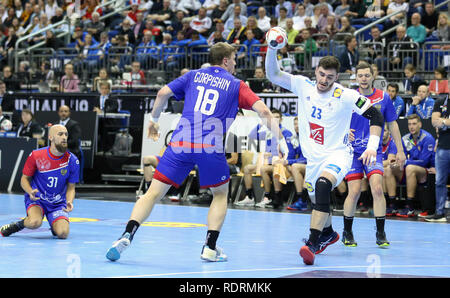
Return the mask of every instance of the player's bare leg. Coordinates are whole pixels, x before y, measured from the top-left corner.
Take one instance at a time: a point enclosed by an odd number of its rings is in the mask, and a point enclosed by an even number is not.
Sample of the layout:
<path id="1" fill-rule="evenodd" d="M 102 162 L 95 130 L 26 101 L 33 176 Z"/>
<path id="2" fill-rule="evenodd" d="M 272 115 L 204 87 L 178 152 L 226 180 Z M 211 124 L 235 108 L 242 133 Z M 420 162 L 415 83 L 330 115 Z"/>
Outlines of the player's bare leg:
<path id="1" fill-rule="evenodd" d="M 170 185 L 154 179 L 146 193 L 136 202 L 133 209 L 125 230 L 121 237 L 113 243 L 113 246 L 108 251 L 106 256 L 109 260 L 114 261 L 118 260 L 122 252 L 130 245 L 135 233 L 139 227 L 149 216 L 156 202 L 163 198 L 172 185 Z"/>
<path id="2" fill-rule="evenodd" d="M 384 196 L 383 189 L 383 176 L 379 174 L 375 173 L 370 176 L 369 181 L 371 191 L 373 199 L 373 205 L 374 215 L 376 222 L 376 226 L 377 230 L 376 235 L 376 242 L 380 247 L 384 247 L 389 246 L 389 242 L 387 241 L 384 229 L 385 224 L 386 210 L 386 200 Z"/>
<path id="3" fill-rule="evenodd" d="M 151 156 L 145 156 L 143 159 L 143 166 L 144 176 L 145 182 L 149 183 L 152 180 L 153 176 L 153 170 L 158 164 L 158 160 L 155 156 L 149 155 Z"/>
<path id="4" fill-rule="evenodd" d="M 342 241 L 345 246 L 355 247 L 357 244 L 354 239 L 352 230 L 352 226 L 357 204 L 361 193 L 361 188 L 362 182 L 360 179 L 358 179 L 347 181 L 348 187 L 348 193 L 346 198 L 344 202 L 344 212 L 343 216 L 344 224 L 344 229 L 342 237 Z"/>
<path id="5" fill-rule="evenodd" d="M 68 237 L 70 229 L 68 220 L 63 219 L 59 219 L 61 220 L 56 220 L 52 225 L 52 230 L 55 235 L 56 236 L 60 239 L 65 239 Z"/>
<path id="6" fill-rule="evenodd" d="M 298 210 L 303 211 L 307 210 L 307 201 L 305 195 L 303 194 L 303 190 L 304 178 L 306 170 L 306 164 L 294 163 L 290 168 L 290 172 L 293 178 L 296 191 L 296 198 L 295 203 L 287 207 L 287 209 L 292 210 Z"/>
<path id="7" fill-rule="evenodd" d="M 7 237 L 14 233 L 18 232 L 24 228 L 33 229 L 37 229 L 42 225 L 43 217 L 42 209 L 39 206 L 35 205 L 30 207 L 27 211 L 27 216 L 23 219 L 17 222 L 13 222 L 9 224 L 3 225 L 0 229 L 0 233 L 3 237 Z"/>
<path id="8" fill-rule="evenodd" d="M 216 246 L 216 242 L 217 240 L 225 218 L 227 210 L 228 184 L 226 183 L 217 187 L 211 188 L 213 195 L 213 199 L 210 206 L 208 214 L 208 228 L 205 245 L 203 247 L 201 255 L 201 259 L 214 262 L 219 261 L 227 261 L 227 256 L 223 253 L 222 249 Z"/>
<path id="9" fill-rule="evenodd" d="M 244 199 L 240 201 L 235 203 L 235 205 L 242 206 L 254 206 L 255 204 L 254 195 L 252 186 L 253 182 L 253 178 L 252 175 L 257 172 L 256 171 L 257 165 L 255 164 L 250 164 L 245 166 L 243 170 L 244 174 L 244 183 L 246 190 L 246 195 Z"/>
<path id="10" fill-rule="evenodd" d="M 386 215 L 389 216 L 394 216 L 397 214 L 398 210 L 398 206 L 396 206 L 397 185 L 397 181 L 400 181 L 402 177 L 403 173 L 403 171 L 398 167 L 391 167 L 389 166 L 385 168 L 383 178 L 385 182 L 386 188 L 387 194 L 388 192 L 389 202 L 387 208 Z"/>
<path id="11" fill-rule="evenodd" d="M 300 250 L 300 254 L 305 264 L 310 265 L 314 263 L 315 254 L 322 251 L 326 248 L 327 244 L 332 242 L 331 238 L 338 239 L 338 235 L 334 231 L 330 233 L 331 225 L 330 204 L 330 196 L 334 186 L 337 182 L 335 176 L 325 170 L 317 180 L 315 186 L 314 208 L 311 214 L 310 231 L 310 235 L 304 246 Z M 330 242 L 321 240 L 322 232 L 325 232 L 324 228 L 328 222 L 330 225 L 326 232 L 331 234 L 325 236 L 330 239 Z M 325 244 L 322 250 L 322 246 L 321 243 Z"/>
<path id="12" fill-rule="evenodd" d="M 261 175 L 264 187 L 264 195 L 262 203 L 263 201 L 268 202 L 269 200 L 269 195 L 271 190 L 272 180 L 271 178 L 273 173 L 274 166 L 272 165 L 266 164 L 261 167 Z M 275 190 L 275 194 L 277 192 L 276 188 Z M 264 206 L 259 206 L 262 207 L 266 207 Z"/>

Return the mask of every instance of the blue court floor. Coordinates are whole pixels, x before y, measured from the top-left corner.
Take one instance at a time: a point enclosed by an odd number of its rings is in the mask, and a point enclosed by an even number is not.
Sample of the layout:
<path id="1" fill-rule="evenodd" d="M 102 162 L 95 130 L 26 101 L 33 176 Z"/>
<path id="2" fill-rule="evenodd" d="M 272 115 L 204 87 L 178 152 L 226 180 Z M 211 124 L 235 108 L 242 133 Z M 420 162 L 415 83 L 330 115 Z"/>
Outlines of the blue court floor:
<path id="1" fill-rule="evenodd" d="M 68 240 L 53 239 L 46 220 L 38 230 L 25 230 L 5 238 L 0 237 L 0 277 L 78 277 L 87 278 L 110 277 L 193 278 L 262 278 L 297 277 L 450 277 L 450 224 L 387 220 L 386 230 L 391 246 L 386 249 L 378 248 L 375 242 L 375 221 L 370 218 L 354 218 L 354 234 L 359 247 L 347 248 L 339 241 L 317 256 L 314 266 L 305 266 L 297 252 L 303 244 L 302 239 L 308 237 L 310 216 L 306 214 L 283 212 L 272 212 L 238 209 L 229 209 L 218 243 L 225 251 L 229 258 L 227 263 L 208 263 L 200 260 L 200 253 L 206 234 L 206 219 L 208 208 L 173 204 L 157 204 L 147 222 L 140 227 L 130 247 L 118 262 L 110 262 L 104 256 L 111 243 L 121 235 L 133 207 L 133 202 L 124 202 L 77 199 L 71 216 L 70 233 Z M 18 220 L 25 215 L 22 195 L 0 194 L 0 225 Z M 335 216 L 333 226 L 338 232 L 342 232 L 342 216 Z"/>

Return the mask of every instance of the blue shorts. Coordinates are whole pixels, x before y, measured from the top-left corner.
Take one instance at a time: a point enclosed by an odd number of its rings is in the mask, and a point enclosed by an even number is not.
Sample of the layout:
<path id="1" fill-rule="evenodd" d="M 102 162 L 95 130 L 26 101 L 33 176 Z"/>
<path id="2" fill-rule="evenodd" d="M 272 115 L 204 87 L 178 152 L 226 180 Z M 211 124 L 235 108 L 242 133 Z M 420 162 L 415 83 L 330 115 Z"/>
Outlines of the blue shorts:
<path id="1" fill-rule="evenodd" d="M 383 162 L 383 154 L 378 154 L 376 158 L 376 164 L 370 166 L 364 165 L 362 160 L 358 160 L 362 154 L 354 152 L 353 160 L 351 168 L 348 172 L 345 178 L 347 181 L 356 180 L 360 180 L 364 178 L 364 172 L 369 180 L 370 176 L 376 173 L 382 175 L 383 175 L 384 171 Z"/>
<path id="2" fill-rule="evenodd" d="M 155 170 L 153 178 L 158 180 L 164 183 L 172 185 L 178 188 L 193 169 L 196 164 L 198 166 L 199 180 L 201 188 L 216 187 L 226 183 L 230 180 L 230 170 L 224 153 L 184 153 L 186 152 L 175 153 L 170 145 L 168 146 L 160 160 L 158 165 Z"/>
<path id="3" fill-rule="evenodd" d="M 67 206 L 66 201 L 61 202 L 56 204 L 50 203 L 42 199 L 40 199 L 33 201 L 27 196 L 25 196 L 25 206 L 28 214 L 29 208 L 36 206 L 40 207 L 42 211 L 42 217 L 46 217 L 51 228 L 53 223 L 60 219 L 64 219 L 69 221 L 69 216 L 67 212 L 63 211 Z"/>

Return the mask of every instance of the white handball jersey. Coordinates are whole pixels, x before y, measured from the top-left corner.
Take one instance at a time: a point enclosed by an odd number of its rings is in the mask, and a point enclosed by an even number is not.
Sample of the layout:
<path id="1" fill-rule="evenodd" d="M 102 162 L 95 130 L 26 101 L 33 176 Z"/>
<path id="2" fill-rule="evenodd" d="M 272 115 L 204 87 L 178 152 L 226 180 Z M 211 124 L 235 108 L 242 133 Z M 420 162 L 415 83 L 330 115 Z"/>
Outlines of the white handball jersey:
<path id="1" fill-rule="evenodd" d="M 331 89 L 325 93 L 319 93 L 315 84 L 306 77 L 299 75 L 291 76 L 291 91 L 298 96 L 298 118 L 300 143 L 305 157 L 313 162 L 328 157 L 333 152 L 340 151 L 353 152 L 350 144 L 348 140 L 348 135 L 353 111 L 361 115 L 371 106 L 370 100 L 360 94 L 355 90 L 344 87 L 338 83 L 334 83 Z"/>

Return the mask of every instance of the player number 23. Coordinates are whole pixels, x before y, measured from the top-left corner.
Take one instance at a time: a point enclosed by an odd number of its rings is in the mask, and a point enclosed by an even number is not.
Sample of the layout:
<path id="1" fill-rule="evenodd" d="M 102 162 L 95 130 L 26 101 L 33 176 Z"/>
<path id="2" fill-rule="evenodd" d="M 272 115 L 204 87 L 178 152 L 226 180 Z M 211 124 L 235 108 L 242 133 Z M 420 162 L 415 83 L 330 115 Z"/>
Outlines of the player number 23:
<path id="1" fill-rule="evenodd" d="M 217 102 L 219 98 L 219 93 L 217 90 L 213 89 L 206 89 L 205 91 L 205 87 L 201 86 L 197 86 L 197 90 L 199 91 L 198 95 L 194 109 L 195 112 L 199 111 L 203 114 L 208 116 L 213 114 L 216 107 Z"/>
<path id="2" fill-rule="evenodd" d="M 312 106 L 313 111 L 312 112 L 311 116 L 314 118 L 319 119 L 321 119 L 321 115 L 322 111 L 321 109 L 316 107 L 317 106 Z"/>

